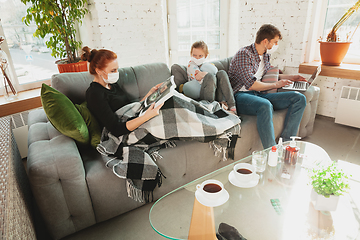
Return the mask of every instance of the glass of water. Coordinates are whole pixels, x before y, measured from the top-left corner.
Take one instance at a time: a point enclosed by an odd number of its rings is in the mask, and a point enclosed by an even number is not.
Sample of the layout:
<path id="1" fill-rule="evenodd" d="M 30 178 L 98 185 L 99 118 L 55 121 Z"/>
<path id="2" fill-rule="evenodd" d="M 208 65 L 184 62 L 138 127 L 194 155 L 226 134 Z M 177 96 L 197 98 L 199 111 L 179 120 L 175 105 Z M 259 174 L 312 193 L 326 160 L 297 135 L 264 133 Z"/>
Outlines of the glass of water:
<path id="1" fill-rule="evenodd" d="M 252 165 L 255 166 L 256 170 L 256 172 L 263 172 L 265 170 L 267 161 L 267 153 L 264 151 L 254 151 L 252 154 Z"/>

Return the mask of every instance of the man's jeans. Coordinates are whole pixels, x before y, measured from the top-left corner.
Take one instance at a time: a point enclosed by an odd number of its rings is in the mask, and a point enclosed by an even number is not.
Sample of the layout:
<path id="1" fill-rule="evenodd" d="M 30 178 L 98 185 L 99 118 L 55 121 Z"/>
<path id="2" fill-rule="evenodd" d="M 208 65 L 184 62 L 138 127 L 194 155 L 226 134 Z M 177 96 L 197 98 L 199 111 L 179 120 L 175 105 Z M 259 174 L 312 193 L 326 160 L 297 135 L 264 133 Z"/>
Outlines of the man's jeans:
<path id="1" fill-rule="evenodd" d="M 273 111 L 275 110 L 288 109 L 284 123 L 284 128 L 280 136 L 286 141 L 290 140 L 290 136 L 296 136 L 306 104 L 306 99 L 304 95 L 298 92 L 294 91 L 271 93 L 262 93 L 255 91 L 248 91 L 246 92 L 238 92 L 234 94 L 236 103 L 236 106 L 238 114 L 253 115 L 257 115 L 257 127 L 264 149 L 276 145 L 273 123 Z"/>

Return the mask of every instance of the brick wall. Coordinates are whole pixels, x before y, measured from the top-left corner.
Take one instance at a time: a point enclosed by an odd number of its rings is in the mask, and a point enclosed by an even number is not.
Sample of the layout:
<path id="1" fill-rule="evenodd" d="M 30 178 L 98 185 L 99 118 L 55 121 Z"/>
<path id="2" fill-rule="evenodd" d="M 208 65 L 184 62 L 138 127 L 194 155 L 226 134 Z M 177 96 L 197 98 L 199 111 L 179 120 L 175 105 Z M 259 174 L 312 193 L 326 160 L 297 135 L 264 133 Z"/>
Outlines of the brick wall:
<path id="1" fill-rule="evenodd" d="M 105 48 L 110 49 L 117 53 L 120 67 L 134 66 L 146 63 L 159 62 L 166 62 L 167 60 L 165 19 L 163 16 L 164 12 L 163 0 L 153 0 L 149 1 L 135 0 L 90 0 L 89 9 L 91 13 L 84 21 L 84 28 L 81 34 L 83 43 L 91 48 Z"/>
<path id="2" fill-rule="evenodd" d="M 168 53 L 166 16 L 167 12 L 165 0 L 150 0 L 146 1 L 140 0 L 90 0 L 89 9 L 91 13 L 85 20 L 81 30 L 82 42 L 92 48 L 106 48 L 111 49 L 117 53 L 119 58 L 119 65 L 123 67 L 155 62 L 163 62 L 168 63 Z M 311 17 L 314 0 L 229 0 L 229 23 L 228 56 L 233 56 L 238 49 L 254 42 L 256 32 L 263 23 L 271 23 L 278 27 L 282 33 L 283 38 L 279 44 L 279 49 L 272 56 L 272 64 L 279 67 L 286 73 L 297 73 L 299 64 L 303 62 L 311 21 Z M 317 84 L 321 89 L 320 99 L 317 113 L 324 116 L 335 117 L 338 99 L 342 86 L 360 86 L 360 81 L 326 77 L 321 76 Z"/>
<path id="3" fill-rule="evenodd" d="M 272 55 L 272 64 L 283 69 L 287 66 L 295 67 L 300 64 L 304 40 L 305 27 L 308 23 L 308 17 L 307 15 L 308 9 L 311 5 L 308 0 L 297 1 L 291 0 L 273 0 L 269 1 L 257 0 L 239 0 L 239 16 L 238 23 L 239 31 L 238 44 L 239 48 L 243 46 L 248 45 L 254 42 L 256 33 L 260 26 L 266 23 L 272 24 L 279 28 L 282 34 L 283 39 L 279 43 L 279 49 Z"/>
<path id="4" fill-rule="evenodd" d="M 272 0 L 268 1 L 258 0 L 239 0 L 236 6 L 239 10 L 236 17 L 238 17 L 238 38 L 230 40 L 229 44 L 237 45 L 238 49 L 243 46 L 248 45 L 254 42 L 256 32 L 263 23 L 270 23 L 278 27 L 282 34 L 283 38 L 280 42 L 278 50 L 272 55 L 272 64 L 281 68 L 285 73 L 294 74 L 298 74 L 298 65 L 304 61 L 305 52 L 312 16 L 311 16 L 314 5 L 314 0 Z M 337 108 L 338 101 L 341 91 L 342 86 L 347 86 L 360 87 L 360 81 L 354 80 L 320 76 L 316 84 L 321 89 L 317 112 L 318 114 L 330 117 L 335 117 Z M 310 75 L 304 75 L 306 78 Z M 232 20 L 237 19 L 229 18 Z"/>

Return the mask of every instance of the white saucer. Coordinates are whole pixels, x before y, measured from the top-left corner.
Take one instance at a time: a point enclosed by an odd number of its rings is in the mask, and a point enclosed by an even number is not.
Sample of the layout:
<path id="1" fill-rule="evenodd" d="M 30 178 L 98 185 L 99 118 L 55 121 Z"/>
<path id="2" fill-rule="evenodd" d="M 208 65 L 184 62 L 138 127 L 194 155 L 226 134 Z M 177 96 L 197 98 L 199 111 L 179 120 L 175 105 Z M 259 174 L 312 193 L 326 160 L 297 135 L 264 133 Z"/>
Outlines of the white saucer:
<path id="1" fill-rule="evenodd" d="M 234 171 L 231 171 L 228 176 L 229 182 L 238 187 L 245 188 L 250 188 L 256 186 L 258 184 L 260 176 L 257 174 L 256 173 L 254 179 L 248 182 L 244 183 L 245 182 L 240 182 L 236 177 Z"/>
<path id="2" fill-rule="evenodd" d="M 196 198 L 202 205 L 210 207 L 216 207 L 221 205 L 227 202 L 229 198 L 229 193 L 224 189 L 223 188 L 223 193 L 218 199 L 214 200 L 209 199 L 205 197 L 204 196 L 199 190 L 196 190 L 195 195 Z"/>

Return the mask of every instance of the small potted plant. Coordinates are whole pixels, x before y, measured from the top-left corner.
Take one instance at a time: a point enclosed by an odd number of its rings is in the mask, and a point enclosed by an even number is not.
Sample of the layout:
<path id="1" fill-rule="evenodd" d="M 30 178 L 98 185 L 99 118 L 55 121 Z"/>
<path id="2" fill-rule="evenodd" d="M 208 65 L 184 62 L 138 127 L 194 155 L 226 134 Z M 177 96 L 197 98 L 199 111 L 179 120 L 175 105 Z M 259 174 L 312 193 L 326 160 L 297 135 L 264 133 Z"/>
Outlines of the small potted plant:
<path id="1" fill-rule="evenodd" d="M 78 56 L 78 51 L 81 47 L 81 41 L 76 41 L 76 23 L 80 23 L 85 15 L 88 11 L 86 7 L 87 0 L 53 0 L 49 1 L 29 0 L 21 0 L 21 2 L 29 6 L 27 10 L 27 14 L 22 19 L 27 26 L 34 22 L 37 26 L 34 36 L 40 38 L 45 38 L 48 34 L 50 37 L 48 41 L 46 41 L 46 45 L 51 51 L 51 55 L 56 58 L 60 58 L 56 63 L 60 72 L 78 72 L 87 70 L 87 61 L 82 62 Z"/>
<path id="2" fill-rule="evenodd" d="M 337 33 L 338 29 L 350 18 L 350 16 L 358 10 L 360 6 L 360 0 L 358 0 L 354 5 L 347 10 L 344 14 L 335 24 L 327 36 L 326 41 L 319 41 L 320 45 L 320 52 L 322 64 L 327 65 L 331 65 L 336 66 L 340 65 L 348 50 L 351 43 L 351 39 L 355 32 L 357 28 L 355 29 L 350 38 L 347 37 L 346 41 L 338 41 L 339 39 Z"/>
<path id="3" fill-rule="evenodd" d="M 331 165 L 322 167 L 317 169 L 313 169 L 310 177 L 312 188 L 311 199 L 314 204 L 314 209 L 322 211 L 335 211 L 337 207 L 339 196 L 346 192 L 349 188 L 348 180 L 348 176 L 344 173 L 342 169 L 339 169 L 336 162 L 333 162 Z"/>

